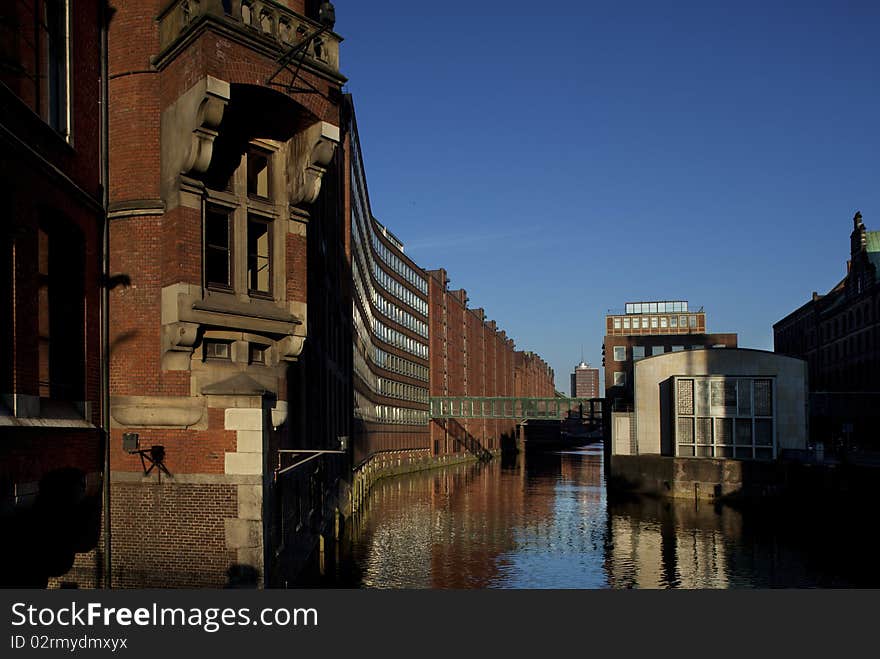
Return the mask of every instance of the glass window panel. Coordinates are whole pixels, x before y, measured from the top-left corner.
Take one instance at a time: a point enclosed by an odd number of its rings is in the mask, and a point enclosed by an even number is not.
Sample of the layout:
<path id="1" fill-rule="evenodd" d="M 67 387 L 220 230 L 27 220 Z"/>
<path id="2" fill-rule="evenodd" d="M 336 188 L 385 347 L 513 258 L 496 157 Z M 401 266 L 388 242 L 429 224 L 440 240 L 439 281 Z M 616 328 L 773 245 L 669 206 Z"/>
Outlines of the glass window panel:
<path id="1" fill-rule="evenodd" d="M 633 352 L 633 359 L 634 361 L 642 359 L 645 357 L 645 346 L 633 346 L 632 350 Z"/>
<path id="2" fill-rule="evenodd" d="M 673 328 L 677 328 L 678 326 L 678 318 L 677 316 L 674 316 L 670 317 L 670 327 Z"/>
<path id="3" fill-rule="evenodd" d="M 686 417 L 679 417 L 677 427 L 677 443 L 682 444 L 694 444 L 694 419 Z"/>
<path id="4" fill-rule="evenodd" d="M 614 346 L 614 361 L 626 361 L 626 350 L 625 346 Z"/>
<path id="5" fill-rule="evenodd" d="M 681 328 L 686 328 L 687 326 L 687 316 L 682 315 L 680 316 L 679 317 L 679 324 Z"/>
<path id="6" fill-rule="evenodd" d="M 737 414 L 741 416 L 751 416 L 751 380 L 747 379 L 739 379 L 737 382 Z"/>
<path id="7" fill-rule="evenodd" d="M 613 319 L 613 325 L 614 329 L 620 329 L 621 327 L 621 320 L 618 316 Z"/>
<path id="8" fill-rule="evenodd" d="M 623 328 L 626 329 L 630 329 L 630 318 L 624 318 L 623 321 Z"/>
<path id="9" fill-rule="evenodd" d="M 696 442 L 699 444 L 713 444 L 713 422 L 712 418 L 698 418 L 696 421 Z"/>
<path id="10" fill-rule="evenodd" d="M 733 419 L 725 418 L 715 418 L 715 438 L 716 444 L 723 445 L 733 445 Z"/>
<path id="11" fill-rule="evenodd" d="M 268 154 L 258 152 L 249 152 L 247 160 L 247 178 L 248 194 L 265 198 L 269 198 L 269 159 Z"/>
<path id="12" fill-rule="evenodd" d="M 755 448 L 755 458 L 762 460 L 773 460 L 773 455 L 772 448 Z"/>
<path id="13" fill-rule="evenodd" d="M 248 220 L 247 245 L 248 257 L 248 287 L 250 291 L 269 294 L 270 290 L 270 227 L 268 221 L 250 216 Z"/>
<path id="14" fill-rule="evenodd" d="M 752 459 L 753 455 L 751 447 L 736 447 L 734 455 L 736 459 Z"/>
<path id="15" fill-rule="evenodd" d="M 678 455 L 682 457 L 694 457 L 694 445 L 678 445 Z"/>
<path id="16" fill-rule="evenodd" d="M 656 317 L 651 317 L 651 328 L 658 328 L 658 318 Z"/>
<path id="17" fill-rule="evenodd" d="M 689 316 L 689 327 L 692 328 L 696 328 L 697 324 L 697 320 L 696 316 L 692 315 L 693 316 Z"/>
<path id="18" fill-rule="evenodd" d="M 755 419 L 755 444 L 763 446 L 772 446 L 772 441 L 773 421 L 770 419 Z"/>
<path id="19" fill-rule="evenodd" d="M 230 212 L 224 209 L 209 206 L 206 210 L 205 221 L 205 281 L 208 286 L 212 285 L 226 287 L 231 286 L 230 275 L 230 223 Z"/>
<path id="20" fill-rule="evenodd" d="M 736 445 L 752 445 L 752 419 L 746 419 L 738 418 L 735 423 L 736 435 Z"/>
<path id="21" fill-rule="evenodd" d="M 668 317 L 664 316 L 660 318 L 660 327 L 663 328 L 667 328 L 668 326 Z"/>
<path id="22" fill-rule="evenodd" d="M 697 446 L 696 455 L 698 457 L 713 457 L 713 446 Z"/>
<path id="23" fill-rule="evenodd" d="M 733 458 L 733 447 L 715 445 L 715 457 L 722 458 Z"/>
<path id="24" fill-rule="evenodd" d="M 690 379 L 682 379 L 677 381 L 677 386 L 678 410 L 679 414 L 694 414 L 694 381 Z"/>
<path id="25" fill-rule="evenodd" d="M 755 416 L 772 416 L 772 384 L 770 380 L 766 379 L 755 380 L 754 383 Z"/>

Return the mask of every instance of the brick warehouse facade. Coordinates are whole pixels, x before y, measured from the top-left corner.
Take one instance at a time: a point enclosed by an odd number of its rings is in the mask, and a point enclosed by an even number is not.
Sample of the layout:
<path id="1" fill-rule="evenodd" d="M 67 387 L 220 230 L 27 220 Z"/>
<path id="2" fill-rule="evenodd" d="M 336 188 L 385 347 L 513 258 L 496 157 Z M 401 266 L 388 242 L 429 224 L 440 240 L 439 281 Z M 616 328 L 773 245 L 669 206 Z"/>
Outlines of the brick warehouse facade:
<path id="1" fill-rule="evenodd" d="M 466 290 L 449 290 L 449 280 L 446 269 L 429 270 L 430 365 L 430 396 L 450 396 L 499 397 L 553 397 L 555 393 L 553 371 L 536 353 L 516 351 L 512 340 L 492 321 L 486 321 L 484 309 L 469 309 Z M 461 452 L 473 439 L 489 451 L 499 450 L 504 442 L 515 437 L 516 429 L 513 420 L 497 419 L 480 419 L 448 420 L 432 419 L 430 426 L 430 437 L 433 454 L 437 455 Z"/>
<path id="2" fill-rule="evenodd" d="M 19 0 L 0 7 L 0 189 L 5 203 L 0 232 L 0 475 L 0 585 L 26 587 L 65 583 L 85 587 L 102 584 L 102 547 L 100 541 L 101 495 L 104 445 L 101 373 L 102 341 L 101 325 L 104 215 L 102 157 L 102 106 L 104 2 L 67 2 L 44 0 Z"/>
<path id="3" fill-rule="evenodd" d="M 877 403 L 880 399 L 880 255 L 880 232 L 867 230 L 859 212 L 855 214 L 850 239 L 851 254 L 847 264 L 845 277 L 823 296 L 815 292 L 809 301 L 774 324 L 774 351 L 807 361 L 810 398 L 810 433 L 812 441 L 825 443 L 829 448 L 867 447 L 875 450 L 880 446 L 876 431 L 880 417 Z"/>
<path id="4" fill-rule="evenodd" d="M 110 269 L 130 276 L 131 287 L 112 293 L 111 371 L 112 533 L 113 586 L 222 586 L 226 584 L 279 585 L 291 584 L 333 520 L 348 469 L 342 456 L 328 454 L 292 470 L 290 450 L 338 449 L 339 438 L 350 435 L 351 308 L 348 265 L 344 159 L 338 146 L 344 140 L 338 60 L 340 38 L 327 27 L 333 20 L 312 2 L 201 2 L 120 2 L 110 27 Z M 156 468 L 146 476 L 132 444 L 123 446 L 123 433 L 137 433 L 141 451 L 162 445 L 167 475 Z M 287 53 L 293 65 L 283 70 L 277 62 Z"/>
<path id="5" fill-rule="evenodd" d="M 351 225 L 351 266 L 354 283 L 353 316 L 354 324 L 353 347 L 354 415 L 353 436 L 353 462 L 358 469 L 376 455 L 393 453 L 407 460 L 416 460 L 428 454 L 428 377 L 429 371 L 428 282 L 424 273 L 404 252 L 403 244 L 374 218 L 371 209 L 353 105 L 349 96 L 350 131 Z"/>

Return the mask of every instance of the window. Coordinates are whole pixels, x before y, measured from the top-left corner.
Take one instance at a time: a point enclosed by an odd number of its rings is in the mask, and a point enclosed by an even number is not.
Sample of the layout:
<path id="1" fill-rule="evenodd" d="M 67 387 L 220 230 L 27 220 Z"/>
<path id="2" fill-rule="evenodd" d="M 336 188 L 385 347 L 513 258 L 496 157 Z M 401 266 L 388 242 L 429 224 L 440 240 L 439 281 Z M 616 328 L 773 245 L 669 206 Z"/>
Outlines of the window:
<path id="1" fill-rule="evenodd" d="M 667 328 L 668 326 L 668 317 L 664 316 L 660 318 L 660 327 L 663 328 Z"/>
<path id="2" fill-rule="evenodd" d="M 274 208 L 268 203 L 272 195 L 271 178 L 272 154 L 267 151 L 251 148 L 242 156 L 237 175 L 229 172 L 215 172 L 206 179 L 206 196 L 204 220 L 204 238 L 203 275 L 206 288 L 229 293 L 247 293 L 252 297 L 272 299 L 273 295 L 273 272 L 278 267 L 273 258 L 274 233 L 277 229 L 273 219 Z"/>
<path id="3" fill-rule="evenodd" d="M 651 328 L 654 329 L 658 328 L 658 318 L 656 317 L 651 317 Z"/>
<path id="4" fill-rule="evenodd" d="M 614 361 L 620 362 L 622 361 L 626 361 L 626 346 L 614 346 Z"/>
<path id="5" fill-rule="evenodd" d="M 614 386 L 624 386 L 626 383 L 626 376 L 625 372 L 614 372 L 613 377 Z"/>
<path id="6" fill-rule="evenodd" d="M 261 344 L 251 343 L 249 345 L 249 362 L 252 364 L 266 364 L 267 346 Z"/>
<path id="7" fill-rule="evenodd" d="M 682 351 L 684 350 L 684 346 L 680 345 L 674 345 L 670 348 L 672 352 L 677 352 Z"/>
<path id="8" fill-rule="evenodd" d="M 613 319 L 613 325 L 614 329 L 621 329 L 621 320 L 618 316 Z"/>
<path id="9" fill-rule="evenodd" d="M 663 354 L 667 351 L 666 350 L 665 346 L 655 346 L 651 347 L 651 356 L 662 354 Z"/>
<path id="10" fill-rule="evenodd" d="M 206 208 L 205 217 L 205 283 L 207 287 L 212 288 L 231 289 L 231 214 L 230 210 L 211 205 Z"/>
<path id="11" fill-rule="evenodd" d="M 211 359 L 216 360 L 231 360 L 231 346 L 229 341 L 210 340 L 206 339 L 204 342 L 204 359 L 207 360 Z"/>
<path id="12" fill-rule="evenodd" d="M 772 397 L 772 381 L 768 379 L 701 377 L 693 379 L 678 379 L 674 390 L 676 399 L 673 404 L 676 420 L 677 456 L 749 459 L 772 459 L 774 455 L 774 436 L 772 412 L 768 410 Z M 759 406 L 759 397 L 763 402 Z"/>
<path id="13" fill-rule="evenodd" d="M 673 316 L 669 318 L 670 322 L 670 327 L 673 328 L 677 328 L 678 326 L 678 318 L 677 316 Z"/>
<path id="14" fill-rule="evenodd" d="M 642 317 L 641 321 L 641 325 L 642 329 L 648 329 L 649 325 L 649 318 L 647 317 Z"/>
<path id="15" fill-rule="evenodd" d="M 247 225 L 247 270 L 248 292 L 266 295 L 271 295 L 271 260 L 270 255 L 271 243 L 270 234 L 271 220 L 253 215 L 249 215 Z"/>
<path id="16" fill-rule="evenodd" d="M 41 399 L 62 400 L 76 402 L 84 400 L 85 363 L 84 344 L 84 270 L 82 237 L 62 224 L 50 223 L 40 227 L 37 233 L 37 321 L 36 325 L 38 353 L 37 358 L 38 392 Z"/>
<path id="17" fill-rule="evenodd" d="M 626 329 L 630 329 L 630 318 L 624 318 L 623 321 L 623 328 Z"/>
<path id="18" fill-rule="evenodd" d="M 689 315 L 689 327 L 692 328 L 696 328 L 697 324 L 697 318 L 695 315 L 691 315 L 690 317 Z"/>
<path id="19" fill-rule="evenodd" d="M 645 346 L 633 346 L 632 351 L 633 356 L 633 360 L 636 361 L 645 358 Z"/>
<path id="20" fill-rule="evenodd" d="M 247 191 L 249 195 L 266 199 L 270 198 L 269 189 L 269 154 L 261 151 L 253 150 L 248 153 L 247 164 Z"/>

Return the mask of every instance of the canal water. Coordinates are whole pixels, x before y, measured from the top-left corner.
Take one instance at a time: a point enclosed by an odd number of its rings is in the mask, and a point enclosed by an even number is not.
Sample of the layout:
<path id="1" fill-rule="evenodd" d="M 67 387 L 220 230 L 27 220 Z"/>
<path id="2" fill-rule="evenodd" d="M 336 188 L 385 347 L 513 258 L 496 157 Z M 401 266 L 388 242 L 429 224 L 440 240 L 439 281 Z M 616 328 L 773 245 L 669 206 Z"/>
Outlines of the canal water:
<path id="1" fill-rule="evenodd" d="M 873 541 L 877 517 L 872 507 L 810 506 L 759 506 L 741 510 L 702 502 L 632 498 L 610 501 L 605 486 L 601 444 L 578 450 L 468 464 L 386 479 L 376 484 L 360 514 L 350 524 L 324 585 L 371 588 L 653 588 L 855 587 L 880 585 Z"/>

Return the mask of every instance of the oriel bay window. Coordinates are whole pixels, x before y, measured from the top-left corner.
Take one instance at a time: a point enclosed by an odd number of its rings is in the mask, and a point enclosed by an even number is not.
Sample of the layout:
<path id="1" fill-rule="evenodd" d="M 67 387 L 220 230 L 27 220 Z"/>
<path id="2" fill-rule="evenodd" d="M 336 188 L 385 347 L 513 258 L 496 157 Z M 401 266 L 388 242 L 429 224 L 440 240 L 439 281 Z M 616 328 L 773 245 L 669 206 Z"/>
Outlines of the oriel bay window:
<path id="1" fill-rule="evenodd" d="M 273 299 L 273 275 L 279 265 L 274 262 L 273 253 L 276 241 L 272 238 L 279 225 L 274 221 L 278 214 L 273 198 L 272 153 L 264 149 L 250 148 L 222 175 L 214 171 L 206 180 L 203 227 L 203 284 L 209 290 L 250 296 L 252 298 Z"/>

